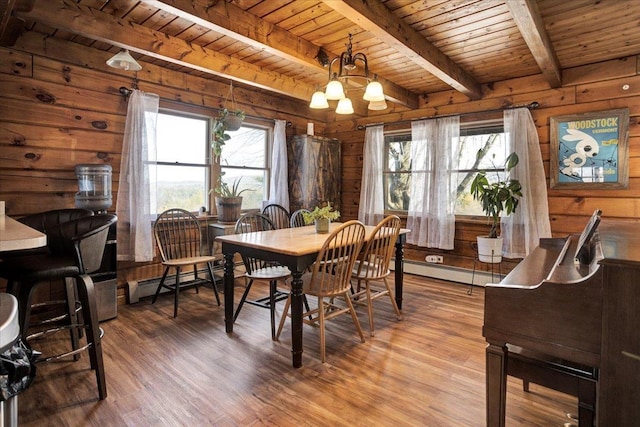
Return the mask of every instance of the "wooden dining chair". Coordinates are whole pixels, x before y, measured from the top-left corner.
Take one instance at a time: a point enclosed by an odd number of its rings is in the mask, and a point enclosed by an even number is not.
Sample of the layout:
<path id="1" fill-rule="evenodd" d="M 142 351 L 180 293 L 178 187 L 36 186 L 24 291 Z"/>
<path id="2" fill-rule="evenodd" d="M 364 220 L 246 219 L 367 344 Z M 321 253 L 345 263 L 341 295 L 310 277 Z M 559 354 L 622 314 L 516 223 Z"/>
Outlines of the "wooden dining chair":
<path id="1" fill-rule="evenodd" d="M 208 255 L 208 250 L 203 243 L 202 236 L 202 230 L 197 218 L 191 213 L 183 209 L 173 208 L 160 213 L 154 225 L 154 233 L 162 264 L 165 268 L 163 275 L 154 295 L 152 303 L 156 302 L 162 288 L 168 289 L 174 293 L 174 309 L 173 318 L 177 317 L 179 300 L 179 293 L 181 289 L 195 287 L 197 293 L 199 285 L 211 284 L 218 306 L 220 305 L 220 300 L 213 271 L 213 263 L 222 260 L 222 254 Z M 181 274 L 184 268 L 193 268 L 193 280 L 181 281 Z M 198 266 L 205 264 L 210 278 L 199 277 Z M 175 269 L 175 281 L 172 285 L 165 280 L 171 269 Z"/>
<path id="2" fill-rule="evenodd" d="M 298 209 L 291 214 L 290 221 L 290 227 L 293 228 L 298 227 L 302 227 L 307 225 L 304 220 L 303 213 L 310 213 L 310 211 L 306 209 Z"/>
<path id="3" fill-rule="evenodd" d="M 290 228 L 290 215 L 288 210 L 282 206 L 278 204 L 269 204 L 262 209 L 262 215 L 266 216 L 271 222 L 275 229 Z"/>
<path id="4" fill-rule="evenodd" d="M 349 294 L 351 293 L 350 279 L 355 261 L 362 247 L 365 236 L 365 227 L 360 221 L 352 220 L 341 225 L 330 234 L 319 252 L 310 272 L 303 276 L 303 289 L 305 296 L 317 296 L 317 307 L 308 311 L 303 314 L 303 323 L 319 326 L 320 338 L 321 361 L 325 363 L 325 321 L 332 319 L 342 314 L 350 314 L 362 342 L 366 341 Z M 286 319 L 289 315 L 289 309 L 291 302 L 290 295 L 286 302 L 275 339 L 278 339 L 283 328 Z M 340 300 L 344 301 L 344 306 L 336 303 Z"/>
<path id="5" fill-rule="evenodd" d="M 289 293 L 287 291 L 279 290 L 277 286 L 278 281 L 285 283 L 287 279 L 291 276 L 290 270 L 286 267 L 257 258 L 242 254 L 242 258 L 245 269 L 245 280 L 246 282 L 244 291 L 234 314 L 233 321 L 235 322 L 245 302 L 252 305 L 268 309 L 270 310 L 271 330 L 272 339 L 275 339 L 275 311 L 276 303 L 287 298 Z M 274 225 L 268 217 L 262 214 L 248 213 L 241 216 L 236 222 L 235 231 L 236 234 L 247 233 L 271 230 L 275 229 Z M 247 299 L 252 286 L 255 281 L 266 281 L 269 285 L 269 295 L 256 299 Z"/>
<path id="6" fill-rule="evenodd" d="M 402 316 L 387 277 L 391 274 L 389 266 L 401 228 L 400 217 L 391 214 L 379 222 L 372 233 L 372 238 L 366 243 L 361 255 L 355 263 L 351 279 L 356 281 L 354 292 L 351 296 L 353 303 L 367 306 L 368 310 L 370 336 L 374 336 L 373 307 L 373 301 L 383 296 L 388 296 L 398 319 L 402 320 Z M 385 287 L 376 287 L 371 285 L 382 282 Z"/>

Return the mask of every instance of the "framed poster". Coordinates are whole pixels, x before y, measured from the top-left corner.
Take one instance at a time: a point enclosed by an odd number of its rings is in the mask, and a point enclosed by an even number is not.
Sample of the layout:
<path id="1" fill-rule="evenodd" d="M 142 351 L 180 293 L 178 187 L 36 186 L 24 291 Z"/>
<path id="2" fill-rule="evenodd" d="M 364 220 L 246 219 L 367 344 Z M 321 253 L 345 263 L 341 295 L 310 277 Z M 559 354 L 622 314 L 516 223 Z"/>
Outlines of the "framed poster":
<path id="1" fill-rule="evenodd" d="M 617 109 L 605 111 L 550 117 L 550 188 L 588 189 L 607 188 L 626 188 L 628 184 L 628 133 L 629 109 Z"/>

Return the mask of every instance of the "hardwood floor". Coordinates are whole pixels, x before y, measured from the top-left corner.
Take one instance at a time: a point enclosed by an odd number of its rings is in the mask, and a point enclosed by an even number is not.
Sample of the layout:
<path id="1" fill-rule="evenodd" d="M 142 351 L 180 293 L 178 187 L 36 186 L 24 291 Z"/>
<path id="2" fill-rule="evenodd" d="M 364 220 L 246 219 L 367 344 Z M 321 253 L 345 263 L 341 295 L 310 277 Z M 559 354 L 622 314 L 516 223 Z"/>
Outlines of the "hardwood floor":
<path id="1" fill-rule="evenodd" d="M 89 371 L 88 358 L 85 354 L 80 361 L 39 364 L 35 383 L 19 396 L 19 426 L 274 426 L 485 426 L 485 343 L 482 333 L 484 291 L 476 286 L 472 296 L 467 295 L 467 286 L 408 275 L 405 275 L 404 320 L 398 322 L 389 303 L 378 299 L 375 307 L 376 336 L 361 344 L 348 315 L 330 321 L 327 328 L 327 364 L 319 363 L 318 329 L 305 325 L 303 367 L 295 370 L 291 365 L 289 326 L 287 322 L 279 342 L 271 342 L 268 310 L 248 305 L 243 308 L 231 337 L 224 332 L 222 307 L 216 307 L 212 290 L 188 291 L 181 294 L 180 311 L 176 319 L 172 318 L 173 298 L 164 295 L 153 306 L 147 298 L 136 304 L 118 307 L 118 318 L 101 323 L 105 333 L 103 340 L 108 392 L 107 400 L 99 401 L 93 371 Z M 565 412 L 576 413 L 577 399 L 532 384 L 530 393 L 523 392 L 521 382 L 510 377 L 508 385 L 507 426 L 562 426 L 566 421 Z M 48 352 L 48 342 L 59 348 L 65 336 L 33 345 Z M 359 308 L 359 316 L 367 334 L 366 308 Z M 252 292 L 267 291 L 256 287 Z"/>

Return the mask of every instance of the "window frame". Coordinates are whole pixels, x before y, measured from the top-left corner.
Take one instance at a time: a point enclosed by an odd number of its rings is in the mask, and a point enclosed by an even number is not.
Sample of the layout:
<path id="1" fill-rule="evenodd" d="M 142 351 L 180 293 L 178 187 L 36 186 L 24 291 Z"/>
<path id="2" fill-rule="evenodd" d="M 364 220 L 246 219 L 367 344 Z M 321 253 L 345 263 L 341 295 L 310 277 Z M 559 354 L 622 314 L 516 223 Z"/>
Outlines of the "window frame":
<path id="1" fill-rule="evenodd" d="M 389 164 L 389 144 L 396 141 L 389 140 L 395 137 L 406 135 L 408 140 L 411 140 L 411 128 L 403 128 L 384 132 L 384 142 L 383 165 L 382 171 L 384 188 L 383 189 L 383 196 L 384 210 L 385 214 L 393 214 L 406 217 L 409 210 L 389 209 L 387 203 L 388 193 L 387 182 L 384 176 L 398 173 L 411 174 L 411 159 L 409 162 L 409 170 L 400 172 L 396 171 L 391 171 L 388 166 Z M 504 122 L 502 118 L 492 118 L 492 119 L 468 121 L 460 123 L 460 138 L 470 135 L 477 134 L 482 134 L 491 132 L 504 134 Z M 495 168 L 469 169 L 454 169 L 451 173 L 462 173 L 486 171 L 490 173 L 495 172 L 500 172 L 503 170 L 499 166 Z M 455 213 L 456 219 L 469 220 L 473 220 L 483 217 L 482 213 L 473 214 Z M 456 212 L 458 208 L 458 204 L 456 202 Z M 507 142 L 505 136 L 504 145 Z"/>
<path id="2" fill-rule="evenodd" d="M 203 150 L 204 160 L 203 164 L 180 162 L 161 161 L 156 158 L 155 162 L 156 167 L 184 167 L 203 168 L 205 175 L 205 199 L 201 201 L 205 204 L 205 208 L 211 209 L 206 205 L 208 197 L 206 196 L 212 187 L 212 171 L 213 169 L 211 143 L 211 133 L 210 131 L 213 119 L 210 115 L 191 111 L 186 111 L 173 107 L 160 106 L 158 113 L 158 122 L 161 114 L 165 115 L 205 121 L 207 130 L 204 142 Z M 158 139 L 155 143 L 159 145 Z M 162 210 L 155 213 L 160 214 Z M 158 193 L 156 189 L 156 198 Z M 194 211 L 193 213 L 198 213 Z"/>
<path id="3" fill-rule="evenodd" d="M 216 215 L 215 208 L 215 194 L 214 190 L 221 172 L 220 158 L 213 157 L 211 128 L 217 116 L 217 110 L 208 108 L 178 104 L 168 101 L 161 101 L 158 113 L 188 118 L 203 119 L 207 121 L 207 130 L 205 153 L 205 172 L 206 180 L 205 199 L 202 201 L 209 214 Z M 265 178 L 264 197 L 267 201 L 269 197 L 271 172 L 271 156 L 273 147 L 274 125 L 273 121 L 268 119 L 254 118 L 247 117 L 243 122 L 242 126 L 262 129 L 266 131 L 264 144 L 265 156 L 265 163 L 264 168 L 247 167 L 237 166 L 238 170 L 264 170 Z M 157 166 L 166 166 L 177 165 L 175 163 L 156 161 Z M 200 167 L 201 165 L 184 163 L 179 166 L 189 166 Z M 243 212 L 256 209 L 243 209 Z"/>
<path id="4" fill-rule="evenodd" d="M 385 175 L 389 175 L 399 173 L 411 175 L 411 160 L 409 163 L 409 170 L 401 172 L 395 171 L 391 171 L 388 169 L 389 159 L 389 153 L 388 144 L 391 142 L 398 142 L 396 141 L 390 141 L 386 138 L 390 138 L 407 135 L 407 139 L 411 142 L 411 128 L 408 129 L 401 129 L 384 132 L 384 144 L 385 150 L 383 154 L 383 168 L 382 172 L 383 176 L 383 195 L 384 211 L 386 215 L 393 215 L 406 216 L 408 211 L 399 209 L 391 209 L 387 208 L 388 191 L 388 187 L 386 184 L 386 180 Z"/>
<path id="5" fill-rule="evenodd" d="M 259 120 L 254 120 L 249 118 L 244 120 L 241 127 L 257 129 L 265 131 L 264 148 L 264 154 L 265 158 L 263 167 L 236 165 L 221 165 L 222 156 L 215 161 L 212 180 L 212 188 L 215 188 L 217 182 L 223 168 L 231 169 L 241 171 L 258 171 L 262 170 L 264 174 L 264 182 L 263 201 L 269 199 L 271 172 L 271 156 L 273 148 L 274 129 L 274 125 L 269 126 L 261 123 Z M 211 203 L 215 207 L 214 192 L 211 192 Z M 242 212 L 255 210 L 258 208 L 243 208 Z M 228 141 L 225 145 L 229 145 Z"/>

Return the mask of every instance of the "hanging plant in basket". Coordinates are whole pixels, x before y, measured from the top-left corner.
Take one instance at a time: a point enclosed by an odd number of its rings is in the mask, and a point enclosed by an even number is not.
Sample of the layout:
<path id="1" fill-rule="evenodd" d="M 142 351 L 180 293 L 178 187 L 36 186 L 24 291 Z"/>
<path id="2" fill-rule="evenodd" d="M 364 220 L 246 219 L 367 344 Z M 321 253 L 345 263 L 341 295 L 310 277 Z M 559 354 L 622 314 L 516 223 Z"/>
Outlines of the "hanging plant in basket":
<path id="1" fill-rule="evenodd" d="M 226 131 L 234 131 L 240 129 L 241 125 L 246 116 L 245 112 L 241 110 L 237 107 L 233 93 L 233 87 L 231 82 L 230 85 L 229 92 L 224 102 L 223 107 L 219 112 L 218 116 L 214 121 L 212 131 L 212 148 L 214 156 L 217 160 L 221 154 L 222 148 L 230 138 L 230 135 Z M 227 102 L 230 101 L 231 108 L 227 108 Z"/>

